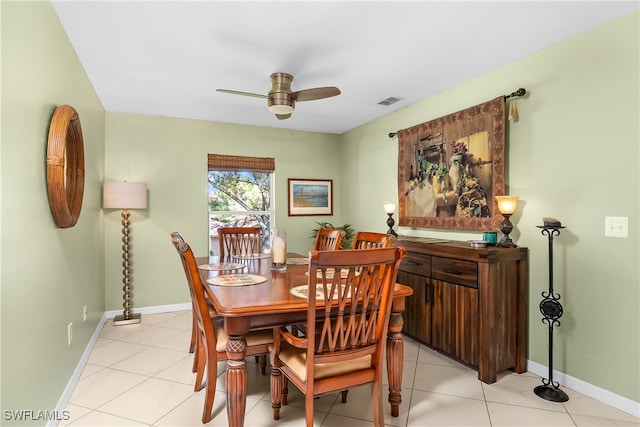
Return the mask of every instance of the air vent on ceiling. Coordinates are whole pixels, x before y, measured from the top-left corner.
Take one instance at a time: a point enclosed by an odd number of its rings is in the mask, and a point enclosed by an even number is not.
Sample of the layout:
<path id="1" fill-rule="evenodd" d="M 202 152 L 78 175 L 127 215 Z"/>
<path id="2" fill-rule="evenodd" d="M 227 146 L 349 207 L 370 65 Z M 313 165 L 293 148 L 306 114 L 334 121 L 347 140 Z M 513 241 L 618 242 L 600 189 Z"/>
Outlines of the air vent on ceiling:
<path id="1" fill-rule="evenodd" d="M 387 97 L 377 103 L 380 105 L 388 106 L 393 104 L 403 99 L 404 98 L 392 97 Z"/>

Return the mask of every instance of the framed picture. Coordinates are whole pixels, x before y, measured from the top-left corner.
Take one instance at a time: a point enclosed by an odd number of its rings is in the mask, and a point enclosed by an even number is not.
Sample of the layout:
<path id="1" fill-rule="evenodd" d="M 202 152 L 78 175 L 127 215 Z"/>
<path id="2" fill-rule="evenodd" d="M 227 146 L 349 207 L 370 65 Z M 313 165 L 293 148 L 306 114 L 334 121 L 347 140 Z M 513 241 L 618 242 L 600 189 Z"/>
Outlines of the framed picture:
<path id="1" fill-rule="evenodd" d="M 289 216 L 319 215 L 333 215 L 333 193 L 332 189 L 333 181 L 329 180 L 295 179 L 290 178 L 288 181 L 288 212 Z"/>
<path id="2" fill-rule="evenodd" d="M 502 219 L 494 196 L 505 194 L 504 169 L 505 143 L 505 101 L 503 96 L 493 100 L 398 132 L 399 143 L 398 172 L 399 226 L 428 228 L 474 230 L 497 230 Z"/>

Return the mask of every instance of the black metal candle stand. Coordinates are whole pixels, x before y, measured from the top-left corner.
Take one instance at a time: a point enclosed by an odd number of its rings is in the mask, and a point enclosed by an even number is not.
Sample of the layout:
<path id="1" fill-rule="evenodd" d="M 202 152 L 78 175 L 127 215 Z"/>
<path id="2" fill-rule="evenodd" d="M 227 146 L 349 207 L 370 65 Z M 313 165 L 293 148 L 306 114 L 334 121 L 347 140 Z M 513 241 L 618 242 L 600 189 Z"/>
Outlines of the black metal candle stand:
<path id="1" fill-rule="evenodd" d="M 556 402 L 565 402 L 569 400 L 568 396 L 564 391 L 560 390 L 558 382 L 553 380 L 553 328 L 561 325 L 559 319 L 563 313 L 563 308 L 560 302 L 560 295 L 554 292 L 553 283 L 553 240 L 554 236 L 558 236 L 563 226 L 536 226 L 542 229 L 542 234 L 548 236 L 549 248 L 549 286 L 548 291 L 542 291 L 542 300 L 539 307 L 543 317 L 542 322 L 548 324 L 548 351 L 549 357 L 548 378 L 542 378 L 542 385 L 536 386 L 533 393 L 546 400 Z"/>

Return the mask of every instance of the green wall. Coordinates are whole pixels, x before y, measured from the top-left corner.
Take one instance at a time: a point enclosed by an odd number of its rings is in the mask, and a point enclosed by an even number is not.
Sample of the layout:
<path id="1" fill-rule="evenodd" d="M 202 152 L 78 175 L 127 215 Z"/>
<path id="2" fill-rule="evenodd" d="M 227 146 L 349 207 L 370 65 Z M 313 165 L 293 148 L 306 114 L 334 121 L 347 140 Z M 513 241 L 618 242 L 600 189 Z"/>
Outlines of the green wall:
<path id="1" fill-rule="evenodd" d="M 566 311 L 556 332 L 555 368 L 578 379 L 638 402 L 639 329 L 638 218 L 639 111 L 639 16 L 638 12 L 540 52 L 341 135 L 335 135 L 105 112 L 48 2 L 0 2 L 2 45 L 1 245 L 2 409 L 54 409 L 104 311 L 122 309 L 120 212 L 101 210 L 102 180 L 146 181 L 149 189 L 149 209 L 132 212 L 133 303 L 136 308 L 188 302 L 188 294 L 168 236 L 170 231 L 179 230 L 199 253 L 207 253 L 206 154 L 215 153 L 274 157 L 276 161 L 276 226 L 289 229 L 289 249 L 303 253 L 312 245 L 308 235 L 317 221 L 350 222 L 357 229 L 386 231 L 382 201 L 397 197 L 397 141 L 386 134 L 474 105 L 524 86 L 530 93 L 518 102 L 520 120 L 508 124 L 507 173 L 508 192 L 522 197 L 513 220 L 517 230 L 512 235 L 519 245 L 531 248 L 530 360 L 545 366 L 547 362 L 547 335 L 538 310 L 540 294 L 547 287 L 547 245 L 536 227 L 544 216 L 556 216 L 568 226 L 556 240 L 556 287 Z M 63 230 L 54 226 L 47 202 L 44 160 L 49 119 L 56 105 L 71 103 L 80 113 L 84 135 L 86 176 L 83 210 L 77 226 Z M 334 179 L 334 217 L 287 217 L 286 178 L 330 178 Z M 629 239 L 604 238 L 604 216 L 629 216 Z M 478 237 L 478 233 L 399 228 L 402 234 L 468 239 Z M 74 322 L 75 343 L 66 346 L 66 324 Z M 82 305 L 89 306 L 89 321 L 82 322 Z"/>
<path id="2" fill-rule="evenodd" d="M 13 2 L 1 1 L 0 5 L 2 54 L 1 167 L 1 371 L 2 425 L 14 423 L 4 418 L 4 409 L 52 410 L 58 402 L 104 312 L 104 262 L 103 219 L 100 199 L 104 168 L 105 130 L 105 112 L 49 2 Z M 61 229 L 54 224 L 48 203 L 45 164 L 49 123 L 55 107 L 62 104 L 72 105 L 79 112 L 84 138 L 85 160 L 85 187 L 82 211 L 77 224 L 73 228 Z M 74 342 L 67 346 L 67 324 L 73 322 Z M 88 307 L 88 321 L 83 321 L 83 305 Z"/>
<path id="3" fill-rule="evenodd" d="M 121 180 L 146 182 L 149 190 L 148 210 L 132 212 L 132 278 L 134 307 L 142 307 L 189 302 L 189 295 L 179 261 L 169 237 L 170 232 L 179 231 L 192 246 L 196 254 L 206 255 L 208 251 L 207 153 L 275 157 L 275 225 L 288 230 L 288 250 L 306 254 L 314 241 L 308 237 L 318 221 L 335 221 L 339 223 L 342 209 L 341 158 L 335 154 L 341 150 L 337 135 L 199 121 L 124 114 L 107 113 L 106 180 Z M 314 178 L 334 180 L 334 215 L 318 217 L 289 217 L 287 209 L 287 178 Z M 119 309 L 122 305 L 121 240 L 120 211 L 107 212 L 105 221 L 107 310 Z"/>
<path id="4" fill-rule="evenodd" d="M 560 327 L 554 332 L 554 369 L 638 402 L 640 398 L 639 289 L 639 204 L 640 78 L 639 13 L 626 17 L 539 52 L 344 134 L 342 151 L 343 158 L 360 159 L 353 167 L 343 168 L 342 182 L 357 183 L 343 190 L 343 218 L 361 229 L 385 230 L 382 200 L 397 198 L 397 138 L 389 139 L 387 134 L 481 103 L 523 87 L 529 91 L 525 98 L 517 100 L 519 120 L 509 123 L 506 169 L 507 193 L 521 196 L 518 208 L 512 219 L 516 229 L 512 234 L 517 244 L 530 248 L 530 269 L 529 360 L 547 366 L 547 331 L 538 308 L 542 291 L 548 287 L 548 265 L 547 238 L 536 228 L 545 216 L 557 217 L 567 227 L 554 241 L 554 284 L 565 310 Z M 604 237 L 604 216 L 625 216 L 629 218 L 629 239 Z M 481 232 L 450 232 L 399 227 L 400 234 L 463 239 L 481 239 Z"/>

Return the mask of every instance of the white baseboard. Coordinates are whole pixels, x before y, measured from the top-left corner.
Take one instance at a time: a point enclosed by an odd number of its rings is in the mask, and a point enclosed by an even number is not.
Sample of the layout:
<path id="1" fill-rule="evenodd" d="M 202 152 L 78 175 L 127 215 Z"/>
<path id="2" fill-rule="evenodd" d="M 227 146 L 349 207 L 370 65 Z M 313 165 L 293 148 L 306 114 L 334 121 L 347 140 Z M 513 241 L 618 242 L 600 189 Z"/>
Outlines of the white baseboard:
<path id="1" fill-rule="evenodd" d="M 56 406 L 56 413 L 61 415 L 68 405 L 71 396 L 83 371 L 89 357 L 103 328 L 106 318 L 106 312 L 99 322 L 83 353 Z M 60 420 L 52 420 L 47 423 L 47 427 L 53 427 L 57 426 Z"/>
<path id="2" fill-rule="evenodd" d="M 563 386 L 630 414 L 636 417 L 640 417 L 640 402 L 636 402 L 623 396 L 618 395 L 589 383 L 561 372 L 553 370 L 553 379 Z M 547 366 L 528 360 L 527 363 L 527 370 L 530 372 L 545 378 L 549 378 L 548 366 Z"/>
<path id="3" fill-rule="evenodd" d="M 193 307 L 191 303 L 183 303 L 179 304 L 175 304 L 156 306 L 147 307 L 136 309 L 131 310 L 132 313 L 149 314 L 155 314 L 173 312 L 178 311 L 189 310 Z M 124 310 L 120 309 L 121 310 L 113 310 L 105 312 L 105 316 L 107 319 L 111 319 L 118 315 L 122 314 Z"/>
<path id="4" fill-rule="evenodd" d="M 89 357 L 94 348 L 98 338 L 102 331 L 103 327 L 107 320 L 111 319 L 117 315 L 122 314 L 122 310 L 113 310 L 104 313 L 85 349 L 66 387 L 55 408 L 57 414 L 62 414 L 68 405 L 70 398 L 85 367 Z M 182 304 L 176 304 L 148 307 L 131 310 L 135 313 L 148 314 L 168 313 L 169 312 L 189 310 L 193 307 L 191 303 L 184 303 Z M 47 427 L 54 427 L 58 425 L 59 420 L 52 420 L 47 423 Z"/>

